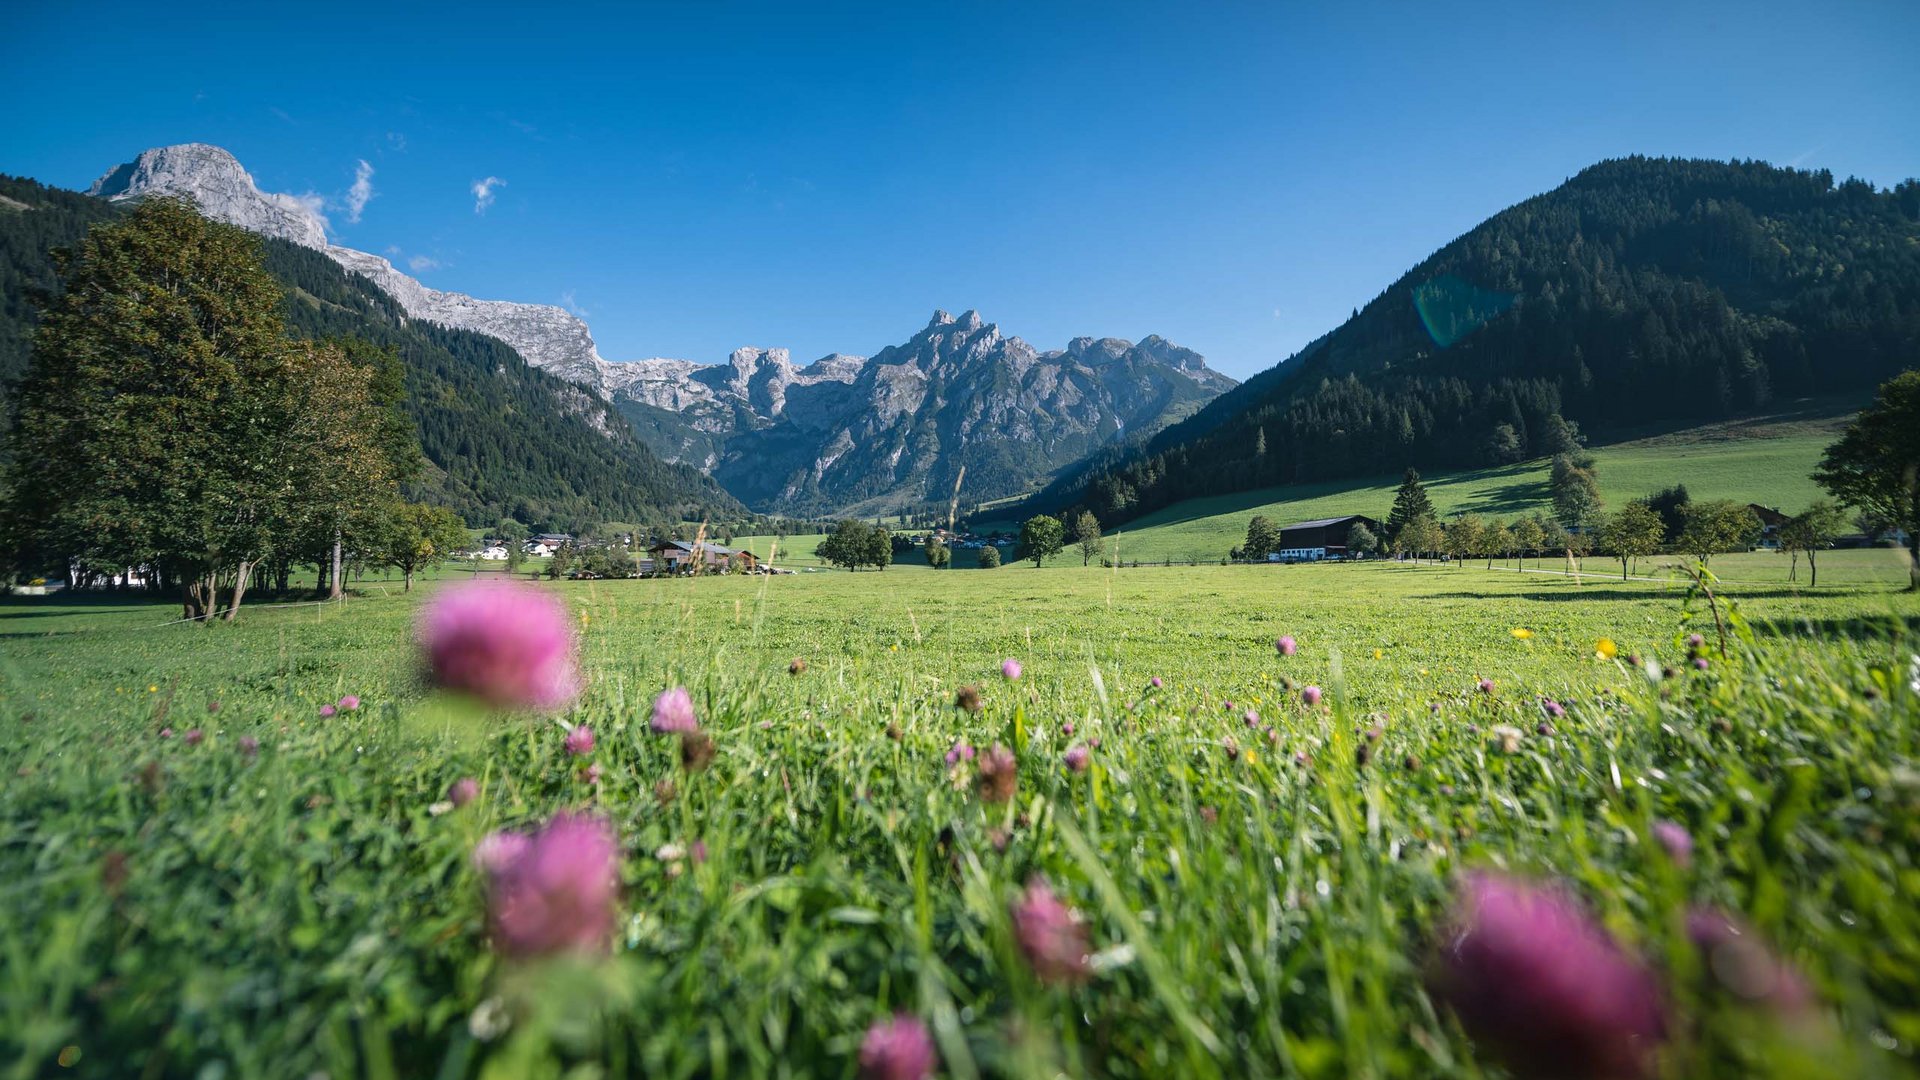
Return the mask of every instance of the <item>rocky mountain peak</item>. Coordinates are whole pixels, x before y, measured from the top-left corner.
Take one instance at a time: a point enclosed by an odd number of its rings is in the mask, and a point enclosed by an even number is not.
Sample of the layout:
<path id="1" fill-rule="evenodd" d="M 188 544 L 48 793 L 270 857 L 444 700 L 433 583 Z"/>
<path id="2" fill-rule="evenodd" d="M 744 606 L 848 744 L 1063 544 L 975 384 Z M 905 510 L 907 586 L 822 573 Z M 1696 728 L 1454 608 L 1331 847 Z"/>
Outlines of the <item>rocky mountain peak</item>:
<path id="1" fill-rule="evenodd" d="M 208 217 L 316 249 L 327 249 L 327 224 L 319 196 L 263 193 L 233 154 L 219 147 L 197 142 L 149 149 L 100 177 L 87 193 L 117 202 L 156 194 L 190 197 Z"/>

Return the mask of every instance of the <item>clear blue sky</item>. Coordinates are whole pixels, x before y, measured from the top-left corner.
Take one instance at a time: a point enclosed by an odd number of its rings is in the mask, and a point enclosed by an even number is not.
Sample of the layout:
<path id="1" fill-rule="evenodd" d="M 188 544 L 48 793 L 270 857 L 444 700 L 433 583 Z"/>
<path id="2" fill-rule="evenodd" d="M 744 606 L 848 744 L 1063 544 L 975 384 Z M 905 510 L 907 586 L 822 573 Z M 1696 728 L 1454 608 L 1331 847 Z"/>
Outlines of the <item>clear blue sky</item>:
<path id="1" fill-rule="evenodd" d="M 1048 3 L 883 4 L 686 2 L 593 10 L 467 3 L 426 13 L 409 4 L 321 7 L 73 4 L 41 0 L 10 11 L 0 53 L 0 170 L 77 188 L 148 146 L 199 140 L 229 147 L 267 189 L 324 195 L 339 243 L 421 262 L 427 283 L 484 297 L 572 304 L 587 314 L 604 356 L 721 360 L 736 345 L 788 346 L 802 362 L 834 350 L 867 354 L 919 330 L 933 308 L 975 309 L 1043 349 L 1080 334 L 1173 338 L 1238 378 L 1272 365 L 1335 324 L 1415 262 L 1481 219 L 1606 157 L 1637 153 L 1794 162 L 1887 186 L 1920 170 L 1920 3 L 1377 4 L 1371 5 Z M 373 196 L 351 222 L 349 195 L 360 160 L 370 164 Z M 505 180 L 478 214 L 472 185 L 491 176 Z"/>

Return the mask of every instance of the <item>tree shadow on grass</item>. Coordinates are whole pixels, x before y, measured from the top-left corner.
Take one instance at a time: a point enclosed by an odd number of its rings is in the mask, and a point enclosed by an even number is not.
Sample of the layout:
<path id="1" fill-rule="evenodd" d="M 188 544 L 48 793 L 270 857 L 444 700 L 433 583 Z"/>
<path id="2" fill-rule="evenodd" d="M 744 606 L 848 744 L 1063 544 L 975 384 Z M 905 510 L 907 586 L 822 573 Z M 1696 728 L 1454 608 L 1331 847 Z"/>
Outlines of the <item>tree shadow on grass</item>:
<path id="1" fill-rule="evenodd" d="M 1862 642 L 1891 642 L 1904 640 L 1910 643 L 1920 634 L 1920 614 L 1908 615 L 1886 613 L 1828 618 L 1773 618 L 1748 620 L 1757 637 L 1781 639 L 1823 639 L 1846 638 Z"/>
<path id="2" fill-rule="evenodd" d="M 1514 593 L 1494 593 L 1461 591 L 1427 594 L 1428 599 L 1461 599 L 1482 600 L 1513 597 L 1530 600 L 1547 601 L 1641 600 L 1652 598 L 1677 598 L 1685 593 L 1684 585 L 1665 586 L 1652 582 L 1641 588 L 1608 587 L 1594 584 L 1576 585 L 1569 581 L 1561 590 Z M 1717 592 L 1724 598 L 1735 600 L 1767 598 L 1854 597 L 1886 594 L 1884 589 L 1870 588 L 1826 588 L 1811 590 L 1782 587 L 1778 588 L 1752 588 Z"/>

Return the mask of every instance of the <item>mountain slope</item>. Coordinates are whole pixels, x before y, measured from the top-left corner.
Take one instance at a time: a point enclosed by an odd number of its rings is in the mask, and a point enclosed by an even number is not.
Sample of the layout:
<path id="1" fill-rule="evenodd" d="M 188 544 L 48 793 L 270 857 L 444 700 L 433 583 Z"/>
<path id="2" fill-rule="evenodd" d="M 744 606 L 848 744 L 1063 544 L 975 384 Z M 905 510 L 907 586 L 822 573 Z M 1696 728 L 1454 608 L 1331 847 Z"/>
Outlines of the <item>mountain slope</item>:
<path id="1" fill-rule="evenodd" d="M 1183 424 L 1073 472 L 1034 500 L 1047 508 L 1089 507 L 1107 522 L 1123 521 L 1188 497 L 1320 479 L 1516 462 L 1549 452 L 1563 417 L 1593 432 L 1653 432 L 1761 410 L 1775 397 L 1859 393 L 1920 358 L 1920 183 L 1880 193 L 1864 183 L 1752 163 L 1630 158 L 1594 165 L 1558 189 L 1501 212 L 1422 262 L 1338 328 L 1294 357 L 1216 399 Z"/>
<path id="2" fill-rule="evenodd" d="M 284 239 L 262 239 L 264 265 L 286 288 L 285 310 L 290 330 L 305 336 L 352 336 L 396 348 L 406 367 L 409 407 L 430 465 L 416 494 L 450 506 L 477 525 L 514 515 L 531 524 L 561 527 L 588 521 L 680 520 L 682 516 L 738 516 L 739 504 L 693 468 L 665 463 L 638 441 L 605 401 L 562 379 L 533 368 L 511 348 L 493 337 L 409 318 L 398 302 L 367 278 L 349 271 L 320 252 Z M 11 383 L 26 367 L 33 312 L 27 291 L 57 285 L 50 248 L 75 243 L 89 224 L 117 215 L 113 204 L 25 180 L 0 177 L 0 279 L 5 301 L 0 320 L 0 377 Z"/>
<path id="3" fill-rule="evenodd" d="M 1184 416 L 1234 382 L 1206 368 L 1201 356 L 1154 336 L 1137 344 L 1117 339 L 1076 338 L 1065 350 L 1041 352 L 970 311 L 959 318 L 940 311 L 909 341 L 865 359 L 836 354 L 797 369 L 784 350 L 739 349 L 727 364 L 707 367 L 660 360 L 608 365 L 615 403 L 663 454 L 700 462 L 727 488 L 755 508 L 803 513 L 856 508 L 867 512 L 946 504 L 965 470 L 960 496 L 969 503 L 1019 493 L 1101 446 L 1132 431 L 1152 431 Z"/>

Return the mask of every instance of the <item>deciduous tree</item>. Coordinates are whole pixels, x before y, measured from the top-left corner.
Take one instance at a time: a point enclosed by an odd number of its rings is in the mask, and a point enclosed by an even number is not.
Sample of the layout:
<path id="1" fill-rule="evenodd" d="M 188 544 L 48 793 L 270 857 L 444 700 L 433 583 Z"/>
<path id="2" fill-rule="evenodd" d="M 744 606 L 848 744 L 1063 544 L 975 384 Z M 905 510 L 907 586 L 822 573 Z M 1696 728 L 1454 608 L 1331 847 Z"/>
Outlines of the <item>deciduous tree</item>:
<path id="1" fill-rule="evenodd" d="M 1020 539 L 1020 557 L 1032 561 L 1037 569 L 1045 559 L 1059 553 L 1064 545 L 1064 527 L 1059 520 L 1047 515 L 1037 515 L 1023 523 Z"/>
<path id="2" fill-rule="evenodd" d="M 1841 502 L 1863 512 L 1869 512 L 1906 533 L 1911 591 L 1920 591 L 1920 370 L 1910 370 L 1880 386 L 1874 404 L 1859 414 L 1836 443 L 1829 447 L 1813 477 Z"/>

